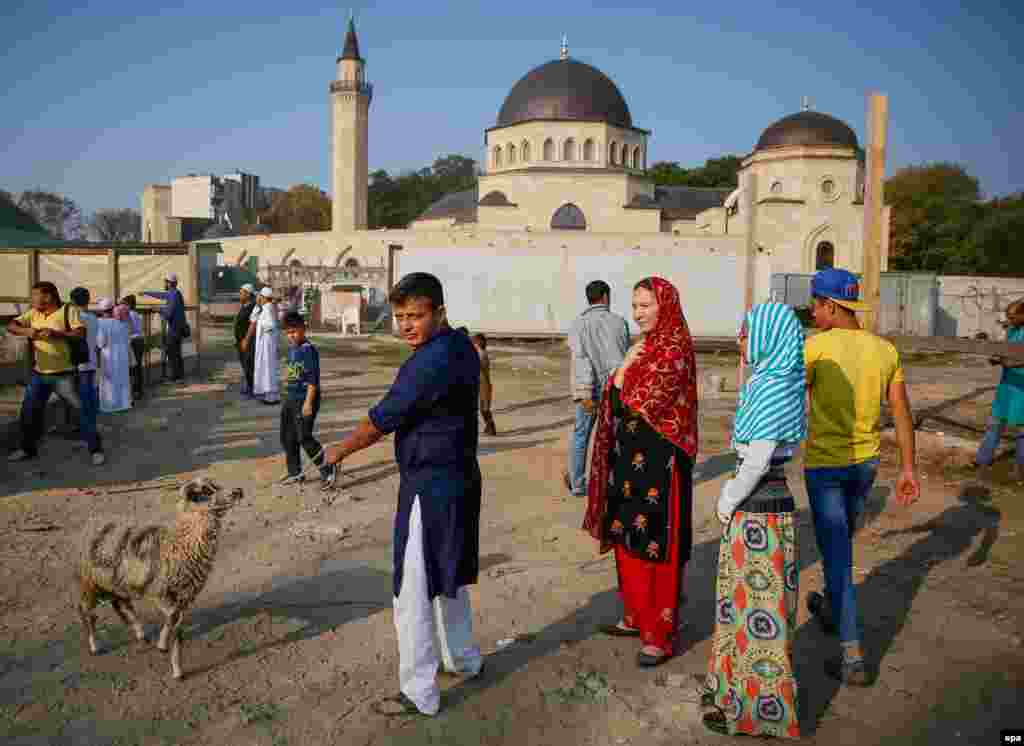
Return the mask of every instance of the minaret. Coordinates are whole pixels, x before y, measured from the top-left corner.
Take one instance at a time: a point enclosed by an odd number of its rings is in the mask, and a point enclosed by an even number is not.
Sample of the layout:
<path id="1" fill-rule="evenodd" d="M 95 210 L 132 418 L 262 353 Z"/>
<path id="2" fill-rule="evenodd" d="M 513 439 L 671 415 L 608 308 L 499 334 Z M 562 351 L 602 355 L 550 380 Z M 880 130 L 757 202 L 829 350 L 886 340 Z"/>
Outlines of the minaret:
<path id="1" fill-rule="evenodd" d="M 330 86 L 332 105 L 332 197 L 332 230 L 337 233 L 367 228 L 368 158 L 368 110 L 372 95 L 372 86 L 365 81 L 365 60 L 361 59 L 353 18 L 350 16 L 342 54 L 337 60 L 337 78 Z"/>

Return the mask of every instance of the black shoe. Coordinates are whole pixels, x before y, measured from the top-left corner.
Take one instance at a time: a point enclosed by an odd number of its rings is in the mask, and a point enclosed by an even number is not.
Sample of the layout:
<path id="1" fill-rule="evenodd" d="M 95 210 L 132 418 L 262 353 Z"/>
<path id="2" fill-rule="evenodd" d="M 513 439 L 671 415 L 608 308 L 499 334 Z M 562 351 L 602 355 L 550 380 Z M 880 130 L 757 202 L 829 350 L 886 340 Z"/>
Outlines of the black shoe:
<path id="1" fill-rule="evenodd" d="M 321 489 L 327 491 L 335 489 L 337 482 L 337 464 L 332 464 L 326 472 L 322 473 L 321 478 Z"/>
<path id="2" fill-rule="evenodd" d="M 831 635 L 835 635 L 838 631 L 827 601 L 823 595 L 817 592 L 809 592 L 806 598 L 806 605 L 808 610 L 811 614 L 818 622 L 825 633 Z"/>
<path id="3" fill-rule="evenodd" d="M 869 687 L 874 683 L 875 678 L 864 660 L 848 662 L 838 658 L 827 660 L 824 665 L 825 671 L 831 677 L 845 684 L 854 686 Z"/>
<path id="4" fill-rule="evenodd" d="M 571 480 L 569 475 L 570 474 L 566 473 L 563 475 L 564 479 L 564 483 L 570 495 L 573 495 L 573 490 Z"/>
<path id="5" fill-rule="evenodd" d="M 370 709 L 377 714 L 388 717 L 412 715 L 429 716 L 420 711 L 412 701 L 403 692 L 393 696 L 384 698 L 372 704 Z"/>

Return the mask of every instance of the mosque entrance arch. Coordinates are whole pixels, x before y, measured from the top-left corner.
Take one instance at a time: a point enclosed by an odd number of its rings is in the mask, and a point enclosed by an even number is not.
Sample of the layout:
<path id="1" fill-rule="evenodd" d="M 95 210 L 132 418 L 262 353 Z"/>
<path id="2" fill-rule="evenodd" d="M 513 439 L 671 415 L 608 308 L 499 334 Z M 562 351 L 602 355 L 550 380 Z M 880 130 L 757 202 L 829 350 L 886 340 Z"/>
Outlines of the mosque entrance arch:
<path id="1" fill-rule="evenodd" d="M 817 244 L 815 251 L 815 271 L 826 269 L 834 268 L 835 264 L 835 246 L 829 241 L 822 241 Z"/>

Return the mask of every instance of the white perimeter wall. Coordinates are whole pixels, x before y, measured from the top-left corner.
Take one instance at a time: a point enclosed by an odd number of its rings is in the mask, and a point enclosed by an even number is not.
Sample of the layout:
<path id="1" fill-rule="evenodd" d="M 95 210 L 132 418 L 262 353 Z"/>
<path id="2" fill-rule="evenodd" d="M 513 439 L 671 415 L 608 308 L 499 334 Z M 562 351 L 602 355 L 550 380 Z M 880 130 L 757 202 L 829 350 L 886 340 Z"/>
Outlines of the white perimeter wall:
<path id="1" fill-rule="evenodd" d="M 985 332 L 993 339 L 1002 339 L 1006 335 L 998 323 L 1001 314 L 1011 302 L 1024 297 L 1024 278 L 944 275 L 938 278 L 939 292 L 936 326 L 936 334 L 942 336 L 972 337 L 981 332 Z"/>
<path id="2" fill-rule="evenodd" d="M 514 249 L 471 247 L 444 248 L 408 247 L 397 255 L 396 279 L 415 271 L 429 272 L 439 277 L 444 285 L 448 315 L 454 326 L 465 325 L 476 331 L 511 334 L 565 334 L 574 318 L 586 309 L 585 287 L 591 280 L 602 279 L 612 287 L 612 309 L 629 320 L 632 332 L 639 333 L 631 317 L 631 294 L 634 283 L 650 275 L 659 275 L 675 284 L 680 292 L 684 313 L 694 336 L 733 336 L 736 332 L 743 305 L 742 239 L 718 239 L 712 252 L 706 240 L 686 251 L 663 249 L 602 250 L 598 247 L 581 246 L 537 252 Z"/>

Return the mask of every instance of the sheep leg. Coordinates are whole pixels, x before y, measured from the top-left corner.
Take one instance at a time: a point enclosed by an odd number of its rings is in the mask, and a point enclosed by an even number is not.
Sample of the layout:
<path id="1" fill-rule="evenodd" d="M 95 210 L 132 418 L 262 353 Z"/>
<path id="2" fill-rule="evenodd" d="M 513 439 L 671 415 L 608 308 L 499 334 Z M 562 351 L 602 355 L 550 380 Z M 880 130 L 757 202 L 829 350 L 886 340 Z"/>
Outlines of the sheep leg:
<path id="1" fill-rule="evenodd" d="M 144 628 L 138 619 L 130 599 L 112 599 L 112 605 L 115 611 L 124 623 L 133 629 L 136 637 L 138 641 L 145 641 L 145 635 Z"/>
<path id="2" fill-rule="evenodd" d="M 180 626 L 183 614 L 179 608 L 171 608 L 164 611 L 167 616 L 166 622 L 161 631 L 159 649 L 163 651 L 167 650 L 168 639 L 170 642 L 172 675 L 174 679 L 182 679 L 182 673 L 180 662 Z"/>
<path id="3" fill-rule="evenodd" d="M 82 625 L 87 635 L 88 646 L 91 654 L 97 654 L 99 651 L 96 639 L 96 618 L 93 612 L 97 604 L 97 597 L 96 590 L 91 583 L 82 580 L 80 599 L 78 605 L 78 609 Z"/>

